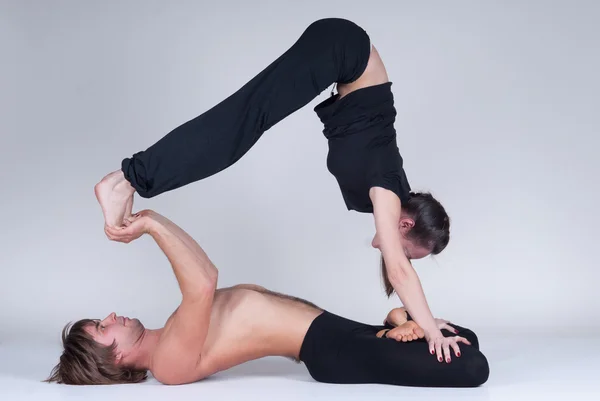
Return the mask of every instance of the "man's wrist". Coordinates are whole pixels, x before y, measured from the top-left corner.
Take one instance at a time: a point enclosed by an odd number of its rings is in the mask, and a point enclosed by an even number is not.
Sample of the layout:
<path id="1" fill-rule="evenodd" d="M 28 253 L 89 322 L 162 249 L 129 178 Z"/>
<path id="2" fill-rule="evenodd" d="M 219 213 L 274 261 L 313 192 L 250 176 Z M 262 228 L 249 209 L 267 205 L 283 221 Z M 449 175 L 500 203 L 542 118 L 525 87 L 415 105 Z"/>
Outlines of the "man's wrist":
<path id="1" fill-rule="evenodd" d="M 141 218 L 144 219 L 144 232 L 148 234 L 153 235 L 158 234 L 162 226 L 161 225 L 151 214 L 149 214 Z"/>

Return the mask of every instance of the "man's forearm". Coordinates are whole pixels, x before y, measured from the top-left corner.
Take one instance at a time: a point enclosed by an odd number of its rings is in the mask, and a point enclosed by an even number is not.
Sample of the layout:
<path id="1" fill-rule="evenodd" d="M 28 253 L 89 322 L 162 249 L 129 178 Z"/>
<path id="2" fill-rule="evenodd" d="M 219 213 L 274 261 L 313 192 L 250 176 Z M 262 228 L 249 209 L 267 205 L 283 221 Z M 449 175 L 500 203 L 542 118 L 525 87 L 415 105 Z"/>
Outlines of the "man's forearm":
<path id="1" fill-rule="evenodd" d="M 187 246 L 193 251 L 202 255 L 206 256 L 204 251 L 197 242 L 187 232 L 167 218 L 157 213 L 153 212 L 152 217 L 155 221 L 163 226 L 180 239 Z"/>
<path id="2" fill-rule="evenodd" d="M 180 228 L 169 220 L 161 216 L 155 216 L 150 220 L 148 231 L 169 260 L 171 264 L 183 296 L 189 298 L 203 297 L 206 293 L 206 289 L 213 289 L 219 272 L 202 249 L 191 237 Z"/>

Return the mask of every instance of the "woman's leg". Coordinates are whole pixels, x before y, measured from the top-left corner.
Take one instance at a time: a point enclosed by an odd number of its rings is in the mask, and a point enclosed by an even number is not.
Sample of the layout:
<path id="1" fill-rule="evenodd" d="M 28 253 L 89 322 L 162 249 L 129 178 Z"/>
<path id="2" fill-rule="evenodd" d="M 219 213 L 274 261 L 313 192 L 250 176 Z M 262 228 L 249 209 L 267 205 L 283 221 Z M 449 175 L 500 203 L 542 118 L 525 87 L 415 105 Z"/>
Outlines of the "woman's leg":
<path id="1" fill-rule="evenodd" d="M 292 47 L 236 92 L 206 112 L 176 128 L 149 148 L 123 160 L 122 169 L 125 176 L 141 197 L 149 198 L 210 176 L 230 166 L 242 157 L 258 140 L 264 132 L 289 115 L 307 104 L 334 82 L 350 82 L 356 80 L 362 73 L 368 62 L 370 46 L 366 32 L 352 22 L 340 19 L 323 19 L 310 25 Z"/>
<path id="2" fill-rule="evenodd" d="M 102 208 L 107 225 L 119 226 L 129 211 L 134 192 L 145 198 L 150 198 L 210 176 L 223 170 L 235 163 L 258 141 L 262 134 L 283 119 L 308 103 L 334 82 L 349 83 L 358 79 L 366 69 L 371 49 L 369 37 L 364 30 L 352 22 L 342 19 L 330 18 L 317 21 L 310 25 L 292 47 L 236 92 L 206 112 L 176 128 L 150 147 L 122 161 L 121 169 L 106 176 L 95 188 L 97 198 Z"/>

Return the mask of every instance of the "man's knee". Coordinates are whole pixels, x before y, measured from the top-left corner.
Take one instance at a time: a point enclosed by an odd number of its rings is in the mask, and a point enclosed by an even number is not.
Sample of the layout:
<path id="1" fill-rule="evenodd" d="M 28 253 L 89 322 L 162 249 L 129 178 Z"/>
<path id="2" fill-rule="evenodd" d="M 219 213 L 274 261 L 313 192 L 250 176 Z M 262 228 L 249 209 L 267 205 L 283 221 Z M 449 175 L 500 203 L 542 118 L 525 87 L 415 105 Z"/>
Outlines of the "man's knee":
<path id="1" fill-rule="evenodd" d="M 472 352 L 466 352 L 462 354 L 461 358 L 465 358 L 464 387 L 477 387 L 487 382 L 490 373 L 489 364 L 486 357 L 479 350 L 469 350 Z"/>
<path id="2" fill-rule="evenodd" d="M 477 336 L 472 330 L 468 329 L 462 329 L 464 330 L 459 330 L 458 336 L 460 336 L 466 338 L 471 344 L 475 349 L 479 350 L 479 341 Z"/>

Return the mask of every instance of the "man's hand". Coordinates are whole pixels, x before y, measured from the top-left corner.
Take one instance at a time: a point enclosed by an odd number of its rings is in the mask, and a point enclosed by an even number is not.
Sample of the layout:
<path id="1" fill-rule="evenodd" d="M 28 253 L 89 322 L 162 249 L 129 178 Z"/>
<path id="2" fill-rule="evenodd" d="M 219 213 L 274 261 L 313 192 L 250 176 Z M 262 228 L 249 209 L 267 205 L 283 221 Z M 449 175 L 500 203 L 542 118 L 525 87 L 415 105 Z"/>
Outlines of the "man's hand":
<path id="1" fill-rule="evenodd" d="M 148 233 L 152 221 L 153 211 L 145 210 L 124 219 L 124 227 L 112 227 L 105 224 L 105 232 L 108 238 L 111 240 L 119 242 L 128 243 L 140 237 L 144 234 Z"/>

